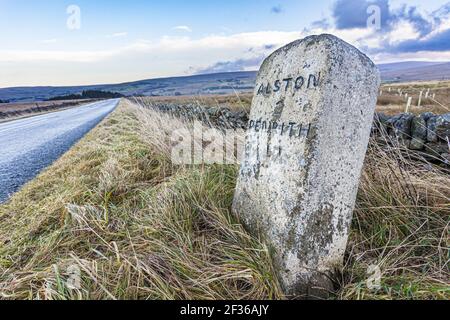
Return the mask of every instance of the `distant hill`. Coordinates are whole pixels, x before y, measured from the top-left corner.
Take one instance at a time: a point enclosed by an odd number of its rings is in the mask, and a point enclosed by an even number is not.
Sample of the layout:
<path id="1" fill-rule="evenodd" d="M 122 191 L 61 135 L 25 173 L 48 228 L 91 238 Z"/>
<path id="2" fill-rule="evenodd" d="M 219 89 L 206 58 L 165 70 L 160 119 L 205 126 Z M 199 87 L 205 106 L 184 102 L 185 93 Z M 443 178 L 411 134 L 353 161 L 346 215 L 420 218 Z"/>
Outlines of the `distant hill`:
<path id="1" fill-rule="evenodd" d="M 381 72 L 398 71 L 399 71 L 412 68 L 429 67 L 435 65 L 444 63 L 446 62 L 436 62 L 414 61 L 407 61 L 405 62 L 400 62 L 383 64 L 379 64 L 378 67 Z"/>
<path id="2" fill-rule="evenodd" d="M 450 80 L 450 62 L 403 62 L 401 63 L 383 64 L 379 66 L 383 81 L 388 82 L 420 81 L 443 80 Z"/>
<path id="3" fill-rule="evenodd" d="M 87 90 L 95 90 L 112 92 L 128 96 L 135 95 L 158 96 L 194 95 L 217 94 L 227 94 L 237 92 L 245 92 L 252 91 L 255 85 L 256 71 L 236 72 L 211 74 L 143 80 L 139 81 L 117 84 L 94 85 L 90 86 L 56 87 L 30 87 L 0 88 L 0 100 L 8 100 L 12 102 L 23 102 L 42 101 L 59 96 L 78 95 Z M 450 62 L 425 62 L 409 61 L 404 62 L 385 64 L 380 64 L 379 68 L 384 82 L 424 81 L 450 79 Z"/>
<path id="4" fill-rule="evenodd" d="M 91 90 L 96 90 L 113 92 L 128 96 L 134 95 L 157 96 L 192 95 L 219 94 L 226 94 L 236 92 L 242 92 L 254 90 L 253 89 L 256 76 L 256 72 L 234 72 L 230 73 L 222 73 L 168 78 L 152 79 L 119 84 L 64 87 L 28 87 L 0 88 L 0 99 L 7 99 L 13 102 L 21 102 L 42 101 L 47 100 L 53 97 L 80 94 L 84 91 Z"/>
<path id="5" fill-rule="evenodd" d="M 53 97 L 47 100 L 48 101 L 74 100 L 93 99 L 110 99 L 121 98 L 125 96 L 123 94 L 106 91 L 90 90 L 86 90 L 79 94 L 71 94 L 63 96 L 59 96 Z"/>

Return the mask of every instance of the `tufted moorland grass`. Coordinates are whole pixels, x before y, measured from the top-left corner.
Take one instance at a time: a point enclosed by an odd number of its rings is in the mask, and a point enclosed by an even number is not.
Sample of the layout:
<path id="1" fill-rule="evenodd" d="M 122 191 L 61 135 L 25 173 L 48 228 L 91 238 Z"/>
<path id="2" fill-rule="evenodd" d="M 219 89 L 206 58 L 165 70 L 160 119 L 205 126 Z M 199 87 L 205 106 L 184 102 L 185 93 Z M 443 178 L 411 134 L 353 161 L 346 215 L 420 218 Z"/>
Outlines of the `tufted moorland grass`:
<path id="1" fill-rule="evenodd" d="M 159 126 L 162 120 L 168 128 L 167 118 L 154 119 L 153 126 L 141 127 L 144 113 L 123 101 L 118 109 L 50 168 L 26 186 L 7 203 L 0 207 L 0 297 L 7 299 L 245 299 L 280 298 L 281 294 L 271 266 L 267 248 L 256 239 L 249 236 L 229 211 L 237 170 L 236 166 L 171 167 L 168 142 Z M 75 267 L 81 271 L 82 278 L 79 288 L 71 289 L 67 284 Z M 181 123 L 174 120 L 172 129 L 180 127 Z"/>
<path id="2" fill-rule="evenodd" d="M 408 97 L 412 97 L 411 107 L 408 111 L 414 114 L 419 114 L 427 112 L 432 112 L 436 114 L 442 114 L 450 112 L 450 106 L 448 102 L 450 98 L 450 81 L 431 81 L 429 82 L 416 82 L 389 84 L 386 84 L 381 88 L 382 94 L 378 99 L 377 111 L 390 115 L 394 115 L 405 112 L 407 101 L 404 94 L 408 94 Z M 420 91 L 422 91 L 421 107 L 418 106 Z M 403 96 L 399 96 L 398 92 L 399 88 L 402 92 Z M 430 90 L 430 95 L 426 98 L 426 91 Z M 435 95 L 435 99 L 431 99 L 433 95 Z M 388 91 L 390 87 L 391 92 Z"/>
<path id="3" fill-rule="evenodd" d="M 269 250 L 260 240 L 249 235 L 230 210 L 238 169 L 235 165 L 172 166 L 170 132 L 189 124 L 123 100 L 118 109 L 59 160 L 0 207 L 0 299 L 284 299 L 271 264 Z M 381 147 L 373 141 L 369 150 L 361 182 L 344 269 L 337 273 L 335 299 L 449 299 L 449 233 L 450 193 L 449 172 L 429 164 L 415 163 L 399 149 Z M 379 290 L 368 288 L 368 267 L 372 265 L 379 266 L 381 274 Z M 80 271 L 81 280 L 74 288 L 69 285 L 75 269 Z"/>
<path id="4" fill-rule="evenodd" d="M 432 81 L 430 82 L 413 82 L 405 83 L 385 84 L 381 87 L 382 95 L 378 97 L 377 112 L 381 112 L 390 115 L 395 115 L 405 112 L 407 101 L 404 96 L 400 97 L 397 92 L 398 89 L 412 97 L 412 103 L 409 112 L 415 114 L 419 114 L 427 112 L 432 112 L 436 114 L 442 114 L 450 112 L 450 106 L 447 101 L 450 101 L 450 81 Z M 225 107 L 239 111 L 244 110 L 248 112 L 251 108 L 252 96 L 251 92 L 235 94 L 218 95 L 179 96 L 177 97 L 152 97 L 140 98 L 145 103 L 162 103 L 167 102 L 181 104 L 195 104 L 213 107 Z M 423 91 L 423 96 L 420 108 L 418 106 L 418 99 L 420 91 Z M 430 89 L 430 98 L 425 98 L 425 92 Z M 436 95 L 435 100 L 431 99 L 432 94 Z M 388 91 L 391 87 L 391 92 Z"/>

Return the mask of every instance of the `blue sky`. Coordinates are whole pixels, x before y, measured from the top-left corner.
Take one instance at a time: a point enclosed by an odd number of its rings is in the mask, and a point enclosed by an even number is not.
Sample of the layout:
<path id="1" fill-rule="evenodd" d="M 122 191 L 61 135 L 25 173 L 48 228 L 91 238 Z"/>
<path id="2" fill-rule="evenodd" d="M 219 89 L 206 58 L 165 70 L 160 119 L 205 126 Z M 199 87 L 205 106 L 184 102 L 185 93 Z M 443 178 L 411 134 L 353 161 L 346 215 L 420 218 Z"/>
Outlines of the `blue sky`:
<path id="1" fill-rule="evenodd" d="M 0 0 L 0 87 L 31 85 L 68 85 L 123 82 L 148 78 L 214 72 L 257 69 L 264 57 L 277 48 L 301 37 L 324 32 L 332 33 L 355 45 L 377 62 L 390 62 L 408 60 L 450 61 L 450 2 L 439 0 L 418 1 L 414 0 L 318 0 L 312 1 L 290 0 L 278 0 L 179 1 L 171 0 L 160 1 L 76 0 L 71 1 L 53 0 Z M 367 8 L 375 3 L 380 11 L 380 28 L 368 27 L 367 22 L 368 17 Z M 80 17 L 66 11 L 71 4 L 80 9 Z M 67 21 L 80 23 L 78 28 L 68 27 Z"/>

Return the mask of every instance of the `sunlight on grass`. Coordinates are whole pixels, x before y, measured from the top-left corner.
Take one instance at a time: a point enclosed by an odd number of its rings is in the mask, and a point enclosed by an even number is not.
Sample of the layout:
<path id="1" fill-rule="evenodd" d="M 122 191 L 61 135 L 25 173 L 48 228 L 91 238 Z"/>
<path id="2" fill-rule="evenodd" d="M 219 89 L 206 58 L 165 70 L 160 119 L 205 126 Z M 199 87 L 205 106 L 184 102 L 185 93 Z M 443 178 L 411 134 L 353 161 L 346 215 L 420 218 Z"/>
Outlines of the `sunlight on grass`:
<path id="1" fill-rule="evenodd" d="M 284 299 L 274 274 L 268 249 L 260 240 L 250 236 L 230 211 L 238 170 L 236 165 L 172 166 L 170 132 L 188 124 L 178 119 L 122 101 L 120 107 L 64 156 L 14 196 L 11 201 L 0 207 L 0 298 L 9 299 Z M 450 192 L 449 171 L 432 165 L 413 162 L 405 157 L 402 150 L 394 148 L 384 149 L 372 141 L 361 182 L 345 266 L 335 280 L 338 288 L 335 297 L 341 299 L 449 299 L 449 234 Z M 367 289 L 367 268 L 374 264 L 380 266 L 382 272 L 381 287 L 378 291 Z M 69 286 L 70 270 L 74 265 L 81 270 L 80 286 L 74 289 Z"/>

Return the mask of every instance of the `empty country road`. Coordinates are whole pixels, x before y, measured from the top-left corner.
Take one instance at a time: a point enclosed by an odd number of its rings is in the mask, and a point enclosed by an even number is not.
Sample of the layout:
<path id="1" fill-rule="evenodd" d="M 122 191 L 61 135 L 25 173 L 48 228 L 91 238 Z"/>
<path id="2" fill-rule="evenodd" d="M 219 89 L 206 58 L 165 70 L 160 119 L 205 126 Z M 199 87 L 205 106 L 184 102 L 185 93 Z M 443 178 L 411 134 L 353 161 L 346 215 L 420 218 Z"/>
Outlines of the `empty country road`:
<path id="1" fill-rule="evenodd" d="M 119 102 L 119 98 L 85 105 L 66 110 L 13 121 L 0 124 L 0 203 L 6 201 L 9 197 L 56 160 L 111 112 L 115 109 Z"/>

